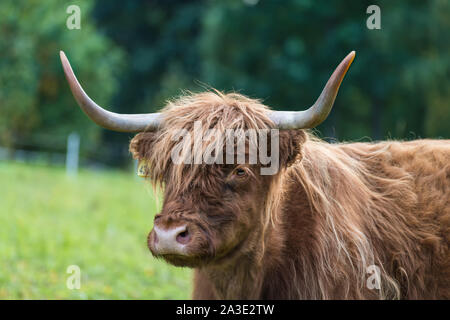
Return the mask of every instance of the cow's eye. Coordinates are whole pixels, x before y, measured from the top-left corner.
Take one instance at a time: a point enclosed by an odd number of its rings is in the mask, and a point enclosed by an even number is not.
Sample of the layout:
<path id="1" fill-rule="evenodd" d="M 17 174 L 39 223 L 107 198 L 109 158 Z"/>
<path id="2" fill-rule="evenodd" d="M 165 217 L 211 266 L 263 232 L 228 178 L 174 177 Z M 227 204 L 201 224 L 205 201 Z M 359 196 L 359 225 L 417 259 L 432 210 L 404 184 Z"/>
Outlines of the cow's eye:
<path id="1" fill-rule="evenodd" d="M 239 176 L 241 177 L 246 175 L 246 171 L 243 169 L 240 168 L 235 171 L 235 175 Z"/>

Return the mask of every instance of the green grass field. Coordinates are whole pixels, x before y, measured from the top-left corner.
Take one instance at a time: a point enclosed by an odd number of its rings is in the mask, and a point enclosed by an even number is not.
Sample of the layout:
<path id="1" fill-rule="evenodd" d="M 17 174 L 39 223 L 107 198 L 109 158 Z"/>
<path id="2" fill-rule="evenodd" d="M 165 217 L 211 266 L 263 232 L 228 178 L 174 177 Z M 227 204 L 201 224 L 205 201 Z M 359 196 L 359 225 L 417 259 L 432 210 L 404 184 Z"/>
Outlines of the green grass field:
<path id="1" fill-rule="evenodd" d="M 77 178 L 73 179 L 66 177 L 64 168 L 60 168 L 5 162 L 0 162 L 0 299 L 181 299 L 190 297 L 191 287 L 191 270 L 172 267 L 152 257 L 146 246 L 146 237 L 152 226 L 152 222 L 157 206 L 148 183 L 136 178 L 130 173 L 115 171 L 94 172 L 81 170 Z M 75 264 L 81 268 L 81 288 L 73 290 L 67 288 L 66 283 L 68 276 L 67 267 Z"/>

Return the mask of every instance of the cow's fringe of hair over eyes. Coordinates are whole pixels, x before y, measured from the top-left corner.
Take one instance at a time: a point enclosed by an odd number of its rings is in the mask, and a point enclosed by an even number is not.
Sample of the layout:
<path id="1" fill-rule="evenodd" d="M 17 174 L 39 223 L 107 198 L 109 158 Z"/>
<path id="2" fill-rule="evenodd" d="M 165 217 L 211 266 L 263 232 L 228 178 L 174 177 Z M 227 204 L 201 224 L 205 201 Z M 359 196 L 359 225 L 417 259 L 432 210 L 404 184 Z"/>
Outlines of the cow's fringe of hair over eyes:
<path id="1" fill-rule="evenodd" d="M 253 129 L 268 129 L 273 128 L 273 124 L 267 115 L 269 109 L 258 100 L 249 98 L 236 93 L 225 94 L 215 90 L 211 92 L 192 94 L 188 93 L 174 100 L 168 102 L 167 106 L 162 110 L 163 118 L 163 124 L 152 146 L 152 150 L 146 156 L 151 181 L 161 184 L 167 177 L 178 191 L 186 190 L 192 181 L 207 164 L 193 164 L 193 157 L 212 150 L 220 151 L 226 143 L 226 130 L 233 129 L 236 140 L 243 138 L 247 142 L 246 130 Z M 172 154 L 167 150 L 173 150 L 175 146 L 179 145 L 181 140 L 182 146 L 178 155 L 180 164 L 172 165 Z M 178 139 L 176 135 L 184 130 L 190 134 L 191 139 Z M 195 127 L 195 122 L 201 123 L 201 127 Z M 215 152 L 215 158 L 219 157 L 220 152 Z M 195 141 L 201 137 L 203 141 Z M 215 132 L 207 131 L 214 128 Z M 197 133 L 202 132 L 202 136 Z"/>

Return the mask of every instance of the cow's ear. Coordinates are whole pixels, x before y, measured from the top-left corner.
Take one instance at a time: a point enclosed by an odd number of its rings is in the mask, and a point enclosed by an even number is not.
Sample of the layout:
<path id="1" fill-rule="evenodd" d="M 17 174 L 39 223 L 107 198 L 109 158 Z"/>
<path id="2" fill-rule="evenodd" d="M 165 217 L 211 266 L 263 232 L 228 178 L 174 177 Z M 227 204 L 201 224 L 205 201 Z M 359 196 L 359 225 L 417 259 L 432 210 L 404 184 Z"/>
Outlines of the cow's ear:
<path id="1" fill-rule="evenodd" d="M 302 130 L 297 129 L 293 130 L 279 130 L 279 153 L 280 163 L 281 167 L 287 168 L 293 164 L 297 160 L 301 159 L 302 155 L 302 146 L 306 139 L 306 133 Z"/>
<path id="2" fill-rule="evenodd" d="M 156 132 L 143 132 L 136 135 L 131 141 L 129 146 L 129 150 L 131 153 L 134 159 L 141 160 L 149 158 L 152 151 L 153 144 L 156 138 Z"/>

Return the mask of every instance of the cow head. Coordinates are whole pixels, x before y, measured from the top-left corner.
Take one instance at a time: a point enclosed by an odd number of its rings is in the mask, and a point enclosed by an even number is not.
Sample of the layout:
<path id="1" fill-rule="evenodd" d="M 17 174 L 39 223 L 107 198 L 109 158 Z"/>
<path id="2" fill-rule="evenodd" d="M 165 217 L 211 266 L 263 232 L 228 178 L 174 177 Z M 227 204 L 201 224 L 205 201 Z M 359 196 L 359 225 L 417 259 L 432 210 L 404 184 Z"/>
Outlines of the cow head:
<path id="1" fill-rule="evenodd" d="M 207 264 L 220 264 L 242 255 L 261 254 L 258 250 L 254 250 L 264 238 L 269 224 L 273 222 L 271 213 L 276 206 L 280 193 L 281 173 L 295 161 L 301 159 L 301 147 L 307 136 L 302 129 L 315 127 L 325 119 L 330 111 L 340 84 L 354 57 L 354 52 L 350 53 L 335 70 L 315 104 L 306 111 L 292 112 L 272 111 L 258 101 L 236 94 L 223 94 L 219 92 L 209 92 L 184 96 L 170 103 L 159 113 L 135 115 L 125 115 L 108 112 L 94 103 L 81 88 L 65 56 L 61 51 L 61 58 L 66 76 L 75 98 L 85 113 L 98 124 L 109 129 L 126 132 L 139 132 L 130 143 L 130 150 L 134 158 L 139 160 L 141 173 L 150 179 L 153 184 L 161 186 L 164 191 L 162 211 L 155 216 L 154 227 L 148 237 L 148 246 L 154 256 L 163 258 L 174 265 L 195 267 Z"/>
<path id="2" fill-rule="evenodd" d="M 266 115 L 267 109 L 257 101 L 235 94 L 225 94 L 209 92 L 183 97 L 169 104 L 162 112 L 164 118 L 162 127 L 157 131 L 140 133 L 131 141 L 130 150 L 135 158 L 141 162 L 140 171 L 153 182 L 162 186 L 164 190 L 164 198 L 161 212 L 156 215 L 153 229 L 148 236 L 148 245 L 153 255 L 161 257 L 174 265 L 197 266 L 208 263 L 219 263 L 238 254 L 254 252 L 253 248 L 258 244 L 267 221 L 267 206 L 271 199 L 271 188 L 276 185 L 281 171 L 288 166 L 300 155 L 301 145 L 305 138 L 304 130 L 269 130 L 275 126 Z M 258 146 L 263 139 L 268 146 L 267 155 L 272 156 L 272 145 L 280 152 L 273 167 L 271 161 L 264 164 L 255 156 L 256 161 L 250 162 L 251 150 L 261 151 Z M 241 138 L 243 147 L 240 151 L 237 146 Z M 255 140 L 253 142 L 249 133 L 254 133 Z M 278 169 L 264 173 L 270 167 Z M 180 132 L 186 133 L 181 137 Z M 242 160 L 237 159 L 242 155 Z"/>

